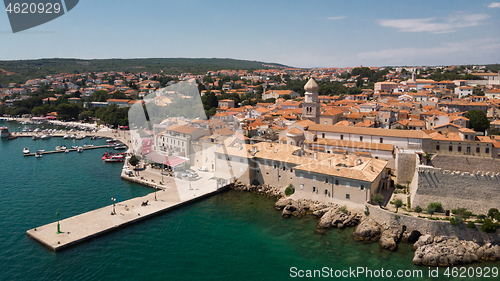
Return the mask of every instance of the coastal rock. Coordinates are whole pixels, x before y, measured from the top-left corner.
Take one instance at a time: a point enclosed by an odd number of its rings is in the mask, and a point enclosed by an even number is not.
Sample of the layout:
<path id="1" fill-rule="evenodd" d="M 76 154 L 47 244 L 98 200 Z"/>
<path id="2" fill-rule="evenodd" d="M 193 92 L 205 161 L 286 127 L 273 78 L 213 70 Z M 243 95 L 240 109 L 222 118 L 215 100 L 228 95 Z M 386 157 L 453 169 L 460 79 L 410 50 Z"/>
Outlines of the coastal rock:
<path id="1" fill-rule="evenodd" d="M 489 260 L 500 260 L 500 246 L 498 245 L 492 245 L 491 243 L 487 243 L 481 247 L 477 250 L 476 255 L 478 259 Z"/>
<path id="2" fill-rule="evenodd" d="M 413 249 L 415 250 L 422 246 L 427 245 L 434 242 L 434 238 L 430 235 L 423 235 L 421 236 L 420 236 L 417 242 L 413 245 Z"/>
<path id="3" fill-rule="evenodd" d="M 480 246 L 471 241 L 463 241 L 453 238 L 439 237 L 438 239 L 432 238 L 433 242 L 426 244 L 420 245 L 417 249 L 414 255 L 413 262 L 416 265 L 441 266 L 452 266 L 462 264 L 467 264 L 478 261 L 478 257 L 476 253 Z M 429 242 L 431 240 L 427 238 L 425 242 Z"/>
<path id="4" fill-rule="evenodd" d="M 321 217 L 326 213 L 332 209 L 331 207 L 327 207 L 329 208 L 324 208 L 313 212 L 312 214 L 317 217 Z"/>
<path id="5" fill-rule="evenodd" d="M 379 241 L 380 245 L 385 249 L 387 249 L 393 251 L 396 249 L 398 241 L 400 240 L 402 232 L 402 229 L 401 229 L 397 227 L 391 227 L 381 233 L 382 234 Z"/>
<path id="6" fill-rule="evenodd" d="M 294 201 L 291 198 L 287 197 L 282 197 L 284 198 L 280 198 L 275 204 L 275 208 L 279 210 L 283 209 L 284 208 L 288 205 L 292 205 Z"/>
<path id="7" fill-rule="evenodd" d="M 351 226 L 355 225 L 360 221 L 360 217 L 357 213 L 353 213 L 347 212 L 345 213 L 334 208 L 329 208 L 329 210 L 321 216 L 321 218 L 318 224 L 318 228 L 322 229 L 327 228 L 335 227 L 339 228 L 343 228 L 347 226 Z"/>
<path id="8" fill-rule="evenodd" d="M 293 216 L 301 218 L 305 213 L 304 209 L 299 207 L 295 205 L 288 205 L 286 206 L 285 206 L 282 213 L 282 217 L 288 217 Z"/>
<path id="9" fill-rule="evenodd" d="M 380 238 L 381 232 L 381 228 L 379 224 L 374 220 L 370 218 L 363 220 L 358 226 L 353 234 L 353 236 L 354 240 L 359 241 L 367 241 L 371 242 L 376 241 Z"/>

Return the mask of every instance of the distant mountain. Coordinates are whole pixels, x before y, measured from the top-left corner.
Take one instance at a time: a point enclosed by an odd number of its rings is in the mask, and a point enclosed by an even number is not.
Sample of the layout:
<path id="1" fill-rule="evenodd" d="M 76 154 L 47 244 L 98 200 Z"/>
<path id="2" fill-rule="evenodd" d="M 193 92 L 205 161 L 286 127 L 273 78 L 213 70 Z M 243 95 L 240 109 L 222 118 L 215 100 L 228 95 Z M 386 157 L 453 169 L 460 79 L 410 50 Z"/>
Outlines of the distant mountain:
<path id="1" fill-rule="evenodd" d="M 97 59 L 93 60 L 73 59 L 63 59 L 55 58 L 53 59 L 23 60 L 11 61 L 0 61 L 0 85 L 3 85 L 14 82 L 24 82 L 28 79 L 38 78 L 61 73 L 75 74 L 79 73 L 109 71 L 127 71 L 132 73 L 143 72 L 157 73 L 170 74 L 179 74 L 187 72 L 197 75 L 204 74 L 208 71 L 227 70 L 248 70 L 289 67 L 281 64 L 223 58 L 158 58 L 136 59 Z"/>

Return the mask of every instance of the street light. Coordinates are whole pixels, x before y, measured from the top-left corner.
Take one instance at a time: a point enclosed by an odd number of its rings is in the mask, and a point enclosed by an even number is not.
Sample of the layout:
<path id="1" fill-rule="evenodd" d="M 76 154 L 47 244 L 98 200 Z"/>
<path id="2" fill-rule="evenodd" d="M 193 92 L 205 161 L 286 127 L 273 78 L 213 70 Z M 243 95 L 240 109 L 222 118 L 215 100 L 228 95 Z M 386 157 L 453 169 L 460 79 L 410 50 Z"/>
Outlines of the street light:
<path id="1" fill-rule="evenodd" d="M 113 210 L 111 214 L 112 215 L 116 214 L 115 210 L 115 206 L 116 198 L 111 198 L 111 199 L 113 203 Z"/>
<path id="2" fill-rule="evenodd" d="M 57 221 L 58 219 L 57 226 L 57 232 L 55 233 L 59 234 L 63 232 L 60 231 L 60 227 L 59 218 L 60 214 L 58 210 L 57 213 Z"/>

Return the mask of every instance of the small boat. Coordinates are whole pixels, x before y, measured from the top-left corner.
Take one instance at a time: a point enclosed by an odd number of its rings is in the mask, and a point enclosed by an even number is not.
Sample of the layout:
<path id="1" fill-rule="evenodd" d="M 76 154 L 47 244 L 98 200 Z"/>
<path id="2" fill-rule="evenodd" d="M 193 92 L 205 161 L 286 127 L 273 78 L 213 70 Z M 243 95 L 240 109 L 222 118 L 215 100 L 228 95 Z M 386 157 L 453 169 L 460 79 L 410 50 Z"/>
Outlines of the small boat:
<path id="1" fill-rule="evenodd" d="M 69 134 L 67 134 L 63 136 L 63 139 L 67 139 L 71 137 Z"/>
<path id="2" fill-rule="evenodd" d="M 79 147 L 77 146 L 71 146 L 72 149 L 77 149 Z"/>
<path id="3" fill-rule="evenodd" d="M 117 150 L 121 150 L 128 149 L 126 148 L 128 147 L 123 144 L 118 144 L 114 146 L 114 149 Z"/>
<path id="4" fill-rule="evenodd" d="M 61 150 L 61 147 L 60 146 L 56 146 L 55 149 L 57 151 Z"/>
<path id="5" fill-rule="evenodd" d="M 35 154 L 36 159 L 37 158 L 41 158 L 42 157 L 42 153 L 37 151 Z"/>
<path id="6" fill-rule="evenodd" d="M 23 150 L 23 154 L 29 154 L 30 153 L 29 148 L 25 147 Z"/>
<path id="7" fill-rule="evenodd" d="M 124 155 L 120 154 L 117 154 L 105 152 L 105 153 L 102 158 L 103 161 L 108 162 L 123 162 L 124 158 Z"/>
<path id="8" fill-rule="evenodd" d="M 76 136 L 78 135 L 74 134 L 70 136 L 71 139 L 75 139 L 78 137 Z"/>
<path id="9" fill-rule="evenodd" d="M 59 148 L 62 150 L 66 150 L 68 148 L 64 145 L 63 145 Z"/>
<path id="10" fill-rule="evenodd" d="M 50 139 L 51 137 L 51 135 L 49 134 L 45 134 L 41 136 L 41 139 Z"/>
<path id="11" fill-rule="evenodd" d="M 45 152 L 45 150 L 41 149 L 36 152 L 40 153 Z"/>
<path id="12" fill-rule="evenodd" d="M 7 127 L 0 127 L 0 134 L 1 138 L 7 138 L 11 135 L 10 134 Z"/>
<path id="13" fill-rule="evenodd" d="M 78 154 L 79 153 L 83 152 L 83 148 L 82 147 L 78 147 L 77 150 Z"/>
<path id="14" fill-rule="evenodd" d="M 34 140 L 35 140 L 42 138 L 38 135 L 33 135 L 32 138 Z"/>
<path id="15" fill-rule="evenodd" d="M 106 142 L 110 143 L 114 143 L 117 141 L 114 139 L 107 139 Z"/>
<path id="16" fill-rule="evenodd" d="M 77 135 L 76 140 L 80 140 L 85 138 L 85 136 L 83 135 L 79 135 L 81 136 L 78 136 Z"/>

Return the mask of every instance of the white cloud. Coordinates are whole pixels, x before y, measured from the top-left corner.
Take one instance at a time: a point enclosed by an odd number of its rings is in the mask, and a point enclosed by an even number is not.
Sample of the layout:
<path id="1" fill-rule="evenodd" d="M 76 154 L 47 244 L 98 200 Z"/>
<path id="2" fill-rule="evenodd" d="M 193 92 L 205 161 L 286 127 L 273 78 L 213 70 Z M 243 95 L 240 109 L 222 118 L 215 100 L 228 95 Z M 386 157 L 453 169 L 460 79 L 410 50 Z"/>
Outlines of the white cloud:
<path id="1" fill-rule="evenodd" d="M 367 60 L 375 62 L 382 63 L 381 65 L 386 65 L 407 64 L 411 61 L 426 61 L 438 64 L 444 60 L 449 61 L 452 63 L 462 63 L 456 59 L 470 59 L 472 54 L 485 54 L 483 53 L 494 54 L 500 52 L 500 40 L 489 38 L 479 40 L 473 40 L 458 42 L 452 42 L 431 47 L 424 48 L 414 47 L 395 48 L 368 52 L 362 52 L 357 55 L 358 59 L 365 61 Z M 498 56 L 494 57 L 489 57 L 493 61 L 497 60 Z"/>
<path id="2" fill-rule="evenodd" d="M 477 26 L 483 24 L 483 21 L 491 16 L 484 14 L 471 14 L 457 13 L 450 16 L 442 18 L 430 17 L 432 18 L 412 19 L 384 19 L 378 20 L 379 25 L 386 27 L 391 27 L 403 32 L 420 32 L 443 33 L 447 33 L 454 32 L 461 28 Z"/>
<path id="3" fill-rule="evenodd" d="M 346 16 L 337 16 L 335 17 L 329 17 L 326 19 L 331 20 L 339 20 L 347 18 Z"/>
<path id="4" fill-rule="evenodd" d="M 491 8 L 500 8 L 500 2 L 493 2 L 491 3 L 486 7 Z"/>

